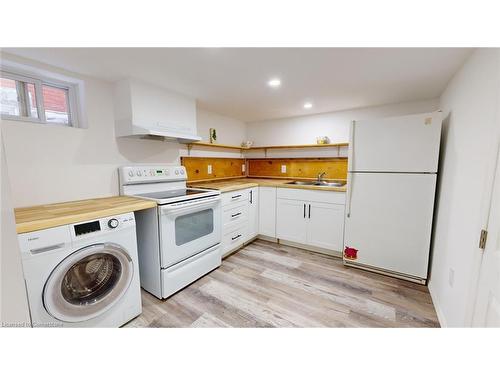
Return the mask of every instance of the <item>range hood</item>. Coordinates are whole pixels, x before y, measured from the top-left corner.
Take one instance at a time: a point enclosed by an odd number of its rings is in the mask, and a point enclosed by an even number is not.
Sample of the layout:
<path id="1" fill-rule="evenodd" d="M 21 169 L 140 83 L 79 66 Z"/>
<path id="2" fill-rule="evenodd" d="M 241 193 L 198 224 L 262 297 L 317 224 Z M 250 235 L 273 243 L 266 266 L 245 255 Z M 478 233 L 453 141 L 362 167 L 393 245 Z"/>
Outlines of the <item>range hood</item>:
<path id="1" fill-rule="evenodd" d="M 197 134 L 196 111 L 196 100 L 162 88 L 128 79 L 116 83 L 114 92 L 115 100 L 115 128 L 117 137 L 162 137 L 166 139 L 174 139 L 181 143 L 189 143 L 202 140 Z"/>

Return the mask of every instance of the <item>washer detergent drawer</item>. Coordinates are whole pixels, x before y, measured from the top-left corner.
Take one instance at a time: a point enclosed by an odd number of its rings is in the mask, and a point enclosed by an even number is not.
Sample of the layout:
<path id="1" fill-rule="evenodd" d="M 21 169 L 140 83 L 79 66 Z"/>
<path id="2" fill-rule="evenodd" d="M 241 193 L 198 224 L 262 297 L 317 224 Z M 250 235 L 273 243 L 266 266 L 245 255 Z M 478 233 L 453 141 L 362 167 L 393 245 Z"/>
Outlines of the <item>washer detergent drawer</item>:
<path id="1" fill-rule="evenodd" d="M 162 298 L 166 298 L 199 278 L 209 272 L 221 265 L 221 245 L 217 245 L 192 257 L 165 269 L 161 269 L 162 287 Z"/>

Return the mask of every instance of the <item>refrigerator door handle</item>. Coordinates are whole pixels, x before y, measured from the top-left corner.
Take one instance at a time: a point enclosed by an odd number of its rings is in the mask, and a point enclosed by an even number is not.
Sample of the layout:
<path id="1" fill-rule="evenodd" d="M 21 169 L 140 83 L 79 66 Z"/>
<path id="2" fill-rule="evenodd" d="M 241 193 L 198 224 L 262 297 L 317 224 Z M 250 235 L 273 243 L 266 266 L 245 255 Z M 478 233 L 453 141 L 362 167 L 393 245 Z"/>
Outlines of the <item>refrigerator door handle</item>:
<path id="1" fill-rule="evenodd" d="M 351 214 L 351 210 L 352 192 L 352 188 L 354 176 L 354 173 L 348 173 L 347 192 L 347 207 L 346 214 L 347 218 L 350 218 Z"/>
<path id="2" fill-rule="evenodd" d="M 354 165 L 354 146 L 355 140 L 354 142 L 355 131 L 355 127 L 356 121 L 351 121 L 350 127 L 349 130 L 349 136 L 348 157 L 348 171 L 353 171 Z"/>

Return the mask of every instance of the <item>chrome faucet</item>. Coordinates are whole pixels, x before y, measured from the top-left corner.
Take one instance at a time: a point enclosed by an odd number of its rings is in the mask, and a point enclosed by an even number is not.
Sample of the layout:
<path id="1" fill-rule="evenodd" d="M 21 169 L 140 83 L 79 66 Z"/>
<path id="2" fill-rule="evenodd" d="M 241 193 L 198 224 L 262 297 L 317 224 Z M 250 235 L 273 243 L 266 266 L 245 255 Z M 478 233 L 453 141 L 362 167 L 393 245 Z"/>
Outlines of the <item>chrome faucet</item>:
<path id="1" fill-rule="evenodd" d="M 326 172 L 322 172 L 318 174 L 317 179 L 317 183 L 320 184 L 323 182 L 323 176 L 326 175 Z"/>

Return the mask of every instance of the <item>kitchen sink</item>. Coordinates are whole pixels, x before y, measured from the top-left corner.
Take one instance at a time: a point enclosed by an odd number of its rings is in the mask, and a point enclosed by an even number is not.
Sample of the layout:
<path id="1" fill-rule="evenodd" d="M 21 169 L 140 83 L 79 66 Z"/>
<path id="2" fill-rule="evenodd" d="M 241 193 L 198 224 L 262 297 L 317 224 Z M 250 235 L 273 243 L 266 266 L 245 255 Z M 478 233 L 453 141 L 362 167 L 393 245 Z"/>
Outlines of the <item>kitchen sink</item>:
<path id="1" fill-rule="evenodd" d="M 336 187 L 341 187 L 345 185 L 345 182 L 329 182 L 321 181 L 323 182 L 311 181 L 293 181 L 286 184 L 299 185 L 311 186 Z"/>
<path id="2" fill-rule="evenodd" d="M 289 182 L 286 184 L 301 185 L 313 185 L 317 182 L 309 181 L 291 181 L 293 182 Z"/>

